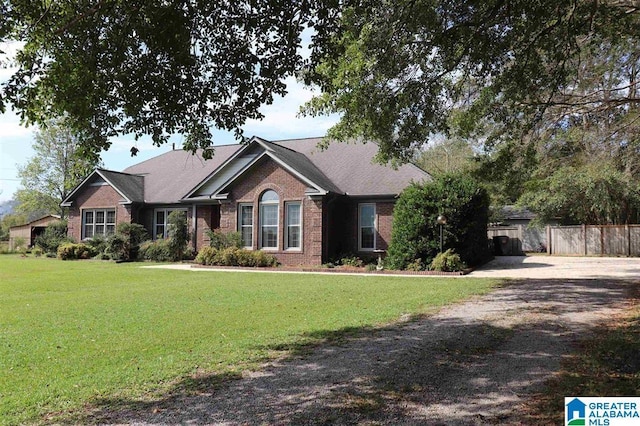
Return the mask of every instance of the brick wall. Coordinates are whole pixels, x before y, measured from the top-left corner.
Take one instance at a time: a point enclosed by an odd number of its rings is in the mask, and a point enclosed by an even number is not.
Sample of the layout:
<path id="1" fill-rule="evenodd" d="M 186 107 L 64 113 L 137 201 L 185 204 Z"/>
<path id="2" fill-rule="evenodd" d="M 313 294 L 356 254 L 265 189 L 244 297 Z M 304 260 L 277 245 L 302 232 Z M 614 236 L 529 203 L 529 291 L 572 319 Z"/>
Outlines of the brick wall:
<path id="1" fill-rule="evenodd" d="M 322 264 L 323 242 L 322 234 L 323 210 L 323 203 L 322 199 L 315 200 L 305 196 L 307 185 L 269 158 L 262 160 L 243 175 L 231 188 L 229 201 L 221 205 L 220 218 L 220 229 L 224 232 L 238 231 L 237 207 L 239 203 L 250 203 L 254 205 L 253 230 L 253 249 L 258 249 L 259 239 L 259 198 L 267 190 L 273 190 L 278 194 L 279 204 L 278 250 L 264 250 L 275 255 L 283 265 L 318 265 Z M 285 202 L 296 201 L 301 203 L 302 211 L 302 248 L 298 250 L 284 250 L 285 242 L 284 222 Z"/>
<path id="2" fill-rule="evenodd" d="M 210 241 L 209 237 L 207 235 L 207 231 L 216 229 L 220 227 L 220 205 L 198 205 L 196 209 L 196 248 L 198 251 L 201 247 L 209 245 Z"/>
<path id="3" fill-rule="evenodd" d="M 393 218 L 394 202 L 377 202 L 376 204 L 377 224 L 376 249 L 386 251 L 391 241 L 392 224 Z"/>
<path id="4" fill-rule="evenodd" d="M 68 235 L 76 241 L 80 241 L 82 236 L 82 210 L 89 209 L 94 209 L 111 208 L 116 210 L 116 223 L 125 222 L 131 222 L 132 218 L 132 206 L 119 204 L 122 200 L 122 196 L 115 191 L 110 185 L 103 185 L 101 186 L 86 186 L 73 202 L 72 206 L 69 211 L 68 222 Z"/>
<path id="5" fill-rule="evenodd" d="M 349 217 L 346 237 L 344 246 L 350 248 L 344 253 L 355 253 L 362 258 L 384 256 L 387 249 L 391 241 L 394 201 L 364 200 L 351 200 L 348 204 Z M 358 212 L 358 205 L 362 203 L 374 203 L 376 206 L 376 249 L 374 252 L 368 251 L 359 251 L 358 242 L 359 223 Z"/>

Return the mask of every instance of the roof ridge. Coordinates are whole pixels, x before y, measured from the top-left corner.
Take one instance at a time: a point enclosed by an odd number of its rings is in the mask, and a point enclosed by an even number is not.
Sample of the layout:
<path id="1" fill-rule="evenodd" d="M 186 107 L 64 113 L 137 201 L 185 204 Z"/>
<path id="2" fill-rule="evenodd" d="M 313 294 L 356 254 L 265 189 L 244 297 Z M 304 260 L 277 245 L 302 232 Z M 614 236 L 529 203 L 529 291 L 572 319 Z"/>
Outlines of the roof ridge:
<path id="1" fill-rule="evenodd" d="M 141 175 L 137 174 L 129 173 L 121 171 L 117 171 L 108 169 L 100 168 L 96 168 L 97 171 L 106 172 L 110 173 L 119 174 L 127 176 L 138 177 L 142 177 Z"/>

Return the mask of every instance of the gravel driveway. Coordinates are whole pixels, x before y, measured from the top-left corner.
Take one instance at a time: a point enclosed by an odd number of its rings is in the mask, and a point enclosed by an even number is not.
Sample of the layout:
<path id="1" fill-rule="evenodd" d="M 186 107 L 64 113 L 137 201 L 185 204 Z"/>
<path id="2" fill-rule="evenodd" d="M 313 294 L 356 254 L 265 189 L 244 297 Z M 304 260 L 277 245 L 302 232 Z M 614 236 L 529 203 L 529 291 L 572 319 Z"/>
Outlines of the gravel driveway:
<path id="1" fill-rule="evenodd" d="M 488 295 L 443 309 L 436 315 L 387 327 L 335 344 L 321 345 L 302 357 L 270 363 L 258 372 L 244 374 L 242 379 L 230 381 L 219 387 L 209 387 L 195 395 L 178 395 L 165 400 L 131 405 L 119 412 L 97 412 L 95 418 L 105 423 L 164 424 L 220 424 L 224 425 L 265 424 L 369 424 L 446 425 L 519 424 L 516 406 L 521 403 L 558 369 L 561 358 L 570 352 L 572 343 L 591 327 L 624 308 L 628 291 L 636 282 L 628 279 L 548 279 L 512 281 Z M 549 263 L 549 258 L 534 258 L 537 263 Z M 547 267 L 530 267 L 541 270 Z"/>

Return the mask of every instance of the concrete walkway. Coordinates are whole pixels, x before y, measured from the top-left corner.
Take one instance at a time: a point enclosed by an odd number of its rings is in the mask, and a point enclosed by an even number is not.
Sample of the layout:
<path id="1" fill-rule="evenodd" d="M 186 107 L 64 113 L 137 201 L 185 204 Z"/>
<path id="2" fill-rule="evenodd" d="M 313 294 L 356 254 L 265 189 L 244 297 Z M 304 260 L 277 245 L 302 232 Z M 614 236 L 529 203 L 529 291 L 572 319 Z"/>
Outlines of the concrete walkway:
<path id="1" fill-rule="evenodd" d="M 572 257 L 535 255 L 533 256 L 501 256 L 477 269 L 465 277 L 496 278 L 561 279 L 567 278 L 571 279 L 640 278 L 640 258 Z M 375 274 L 367 274 L 355 272 L 325 272 L 321 270 L 309 272 L 276 269 L 240 269 L 218 268 L 192 268 L 190 264 L 166 264 L 162 265 L 144 266 L 142 268 L 154 268 L 188 270 L 199 272 L 237 272 L 286 273 L 329 274 L 333 275 L 380 276 Z M 432 277 L 443 278 L 440 276 L 389 274 L 383 276 L 395 276 L 428 279 Z M 460 276 L 448 276 L 452 278 L 460 278 Z"/>
<path id="2" fill-rule="evenodd" d="M 500 256 L 468 275 L 468 277 L 522 278 L 535 279 L 547 279 L 551 278 L 562 279 L 590 279 L 623 278 L 631 279 L 640 278 L 640 258 L 585 257 L 572 257 L 536 255 L 532 256 Z"/>

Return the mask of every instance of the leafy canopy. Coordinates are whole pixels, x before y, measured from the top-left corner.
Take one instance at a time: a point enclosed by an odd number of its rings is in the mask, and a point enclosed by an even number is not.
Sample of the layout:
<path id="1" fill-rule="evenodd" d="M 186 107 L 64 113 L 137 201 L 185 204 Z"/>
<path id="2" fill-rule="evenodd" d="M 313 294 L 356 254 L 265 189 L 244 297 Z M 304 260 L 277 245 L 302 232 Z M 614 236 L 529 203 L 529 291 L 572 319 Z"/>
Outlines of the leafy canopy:
<path id="1" fill-rule="evenodd" d="M 324 21 L 316 39 L 311 64 L 305 75 L 306 82 L 318 84 L 324 92 L 307 104 L 305 110 L 309 114 L 342 113 L 341 122 L 329 131 L 329 135 L 340 140 L 359 137 L 381 141 L 379 159 L 385 161 L 395 159 L 408 160 L 433 135 L 454 132 L 464 137 L 480 132 L 483 141 L 490 145 L 501 141 L 518 140 L 546 120 L 545 112 L 555 106 L 566 117 L 612 106 L 626 107 L 640 102 L 634 91 L 637 80 L 613 73 L 605 86 L 591 92 L 581 91 L 605 72 L 600 67 L 588 76 L 584 69 L 584 58 L 600 51 L 613 51 L 630 40 L 637 41 L 640 34 L 637 2 L 625 1 L 492 0 L 479 2 L 466 0 L 440 1 L 383 0 L 379 1 L 344 1 L 340 19 L 335 22 Z M 623 47 L 630 59 L 637 58 L 637 48 Z"/>
<path id="2" fill-rule="evenodd" d="M 10 104 L 28 121 L 39 122 L 52 115 L 68 114 L 74 128 L 84 130 L 90 137 L 83 142 L 84 155 L 95 155 L 110 145 L 109 137 L 129 133 L 151 136 L 159 146 L 173 133 L 186 135 L 186 149 L 204 148 L 204 157 L 212 155 L 212 128 L 231 130 L 240 138 L 245 120 L 263 118 L 258 107 L 285 93 L 284 79 L 296 74 L 322 92 L 305 107 L 305 114 L 339 113 L 342 119 L 328 134 L 335 139 L 365 138 L 380 142 L 379 161 L 408 160 L 433 134 L 446 134 L 454 128 L 464 136 L 491 127 L 485 141 L 514 140 L 546 121 L 545 113 L 554 106 L 565 116 L 580 115 L 609 106 L 624 108 L 638 103 L 635 88 L 637 80 L 625 76 L 606 80 L 612 84 L 593 91 L 582 90 L 607 72 L 596 67 L 590 78 L 581 66 L 584 56 L 619 51 L 627 53 L 617 58 L 637 59 L 639 32 L 637 2 L 629 0 L 524 0 L 504 1 L 366 0 L 252 1 L 214 2 L 198 0 L 178 0 L 171 2 L 110 0 L 61 2 L 33 0 L 0 0 L 0 40 L 19 40 L 25 43 L 15 59 L 19 69 L 0 89 L 0 109 Z M 304 61 L 299 50 L 304 29 L 313 28 L 310 58 Z M 453 110 L 458 113 L 455 120 L 449 120 Z"/>
<path id="3" fill-rule="evenodd" d="M 20 202 L 15 210 L 27 214 L 31 220 L 46 214 L 57 214 L 64 218 L 65 210 L 59 205 L 67 196 L 94 168 L 99 166 L 100 162 L 93 156 L 87 157 L 81 156 L 79 152 L 84 141 L 83 135 L 75 132 L 67 126 L 67 121 L 64 117 L 46 121 L 43 127 L 36 133 L 33 145 L 34 154 L 25 165 L 18 167 L 18 174 L 21 180 L 21 186 L 14 196 Z"/>
<path id="4" fill-rule="evenodd" d="M 286 93 L 284 79 L 300 67 L 302 59 L 298 51 L 301 35 L 309 16 L 309 5 L 303 1 L 246 1 L 216 2 L 196 0 L 161 1 L 143 0 L 78 0 L 71 2 L 31 0 L 1 0 L 0 7 L 3 18 L 0 27 L 0 40 L 18 40 L 26 43 L 14 59 L 19 69 L 0 90 L 0 112 L 9 102 L 29 122 L 41 122 L 51 115 L 68 115 L 73 127 L 89 135 L 83 143 L 84 155 L 91 156 L 110 146 L 109 137 L 124 134 L 151 135 L 155 144 L 160 145 L 173 133 L 186 134 L 185 146 L 189 149 L 205 148 L 204 157 L 211 156 L 211 127 L 230 130 L 240 137 L 245 120 L 263 118 L 258 107 L 272 102 L 274 96 Z"/>

